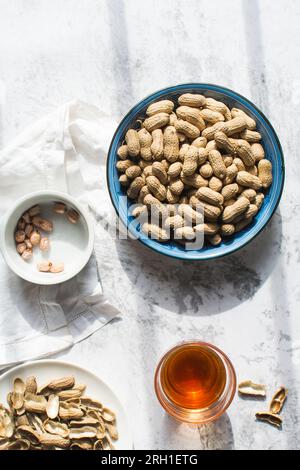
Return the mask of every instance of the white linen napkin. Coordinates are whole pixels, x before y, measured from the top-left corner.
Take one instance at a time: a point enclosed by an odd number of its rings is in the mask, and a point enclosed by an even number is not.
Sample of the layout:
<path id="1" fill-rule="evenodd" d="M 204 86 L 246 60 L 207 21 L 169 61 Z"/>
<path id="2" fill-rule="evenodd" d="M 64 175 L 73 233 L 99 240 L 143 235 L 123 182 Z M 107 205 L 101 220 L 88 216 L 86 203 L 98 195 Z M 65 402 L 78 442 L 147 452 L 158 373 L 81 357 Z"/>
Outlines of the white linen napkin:
<path id="1" fill-rule="evenodd" d="M 67 192 L 89 206 L 92 214 L 97 221 L 106 220 L 110 209 L 103 174 L 107 150 L 112 134 L 116 127 L 116 123 L 97 108 L 78 101 L 74 101 L 65 105 L 27 129 L 12 142 L 7 148 L 0 152 L 0 216 L 9 208 L 11 203 L 25 194 L 42 189 L 49 189 Z M 105 276 L 105 272 L 99 272 L 95 254 L 81 273 L 66 283 L 56 286 L 38 286 L 24 281 L 12 273 L 0 254 L 0 369 L 15 363 L 56 353 L 85 338 L 112 320 L 120 311 L 111 305 L 104 295 L 100 278 Z"/>

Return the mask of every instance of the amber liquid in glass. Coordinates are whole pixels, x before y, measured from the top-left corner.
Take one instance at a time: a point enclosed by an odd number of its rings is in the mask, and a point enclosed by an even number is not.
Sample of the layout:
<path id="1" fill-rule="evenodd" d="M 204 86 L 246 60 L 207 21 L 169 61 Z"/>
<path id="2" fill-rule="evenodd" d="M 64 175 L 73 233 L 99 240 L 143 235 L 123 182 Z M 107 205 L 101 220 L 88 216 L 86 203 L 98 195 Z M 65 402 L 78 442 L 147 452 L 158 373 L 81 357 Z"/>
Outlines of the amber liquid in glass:
<path id="1" fill-rule="evenodd" d="M 190 344 L 184 344 L 174 350 L 166 359 L 161 370 L 161 385 L 165 393 L 169 400 L 181 407 L 195 410 L 208 407 L 218 400 L 224 390 L 226 382 L 226 370 L 222 359 L 212 350 L 204 345 Z"/>

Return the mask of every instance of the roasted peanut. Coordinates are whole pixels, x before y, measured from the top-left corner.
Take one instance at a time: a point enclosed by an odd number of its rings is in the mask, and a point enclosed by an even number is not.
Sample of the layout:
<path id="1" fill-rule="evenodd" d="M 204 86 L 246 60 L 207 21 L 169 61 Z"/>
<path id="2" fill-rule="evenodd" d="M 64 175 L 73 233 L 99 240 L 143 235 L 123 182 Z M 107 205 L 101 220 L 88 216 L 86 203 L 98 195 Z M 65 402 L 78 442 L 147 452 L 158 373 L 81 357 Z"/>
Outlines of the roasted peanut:
<path id="1" fill-rule="evenodd" d="M 219 113 L 226 115 L 228 112 L 229 111 L 226 105 L 222 102 L 216 100 L 212 98 L 206 98 L 206 102 L 205 106 L 206 108 Z"/>
<path id="2" fill-rule="evenodd" d="M 260 193 L 256 195 L 254 200 L 253 202 L 255 203 L 258 208 L 259 209 L 260 209 L 263 203 L 264 199 L 264 194 L 262 193 Z"/>
<path id="3" fill-rule="evenodd" d="M 232 108 L 231 110 L 232 118 L 241 117 L 242 117 L 245 119 L 247 128 L 251 130 L 254 130 L 256 127 L 256 123 L 254 119 L 253 119 L 244 112 L 243 110 L 235 108 Z"/>
<path id="4" fill-rule="evenodd" d="M 162 201 L 166 199 L 166 189 L 165 187 L 156 176 L 150 176 L 146 178 L 146 183 L 149 190 L 158 200 Z"/>
<path id="5" fill-rule="evenodd" d="M 167 126 L 165 130 L 163 136 L 164 152 L 164 156 L 167 161 L 171 163 L 173 163 L 178 160 L 179 154 L 179 141 L 177 133 L 175 127 L 171 126 Z"/>
<path id="6" fill-rule="evenodd" d="M 217 246 L 221 244 L 222 240 L 222 238 L 220 234 L 218 232 L 217 234 L 210 236 L 207 237 L 208 241 L 214 246 Z"/>
<path id="7" fill-rule="evenodd" d="M 225 208 L 222 215 L 222 221 L 227 224 L 231 222 L 240 215 L 244 213 L 249 208 L 250 204 L 249 200 L 244 197 L 240 197 L 235 203 L 230 206 L 226 207 Z"/>
<path id="8" fill-rule="evenodd" d="M 222 131 L 225 125 L 225 122 L 218 122 L 211 126 L 210 126 L 203 130 L 201 136 L 207 140 L 208 141 L 209 141 L 213 140 L 216 132 L 221 131 Z"/>
<path id="9" fill-rule="evenodd" d="M 262 186 L 262 183 L 260 179 L 256 176 L 252 175 L 249 173 L 245 171 L 239 171 L 236 178 L 237 183 L 242 186 L 250 188 L 255 190 L 259 190 Z"/>
<path id="10" fill-rule="evenodd" d="M 236 183 L 232 183 L 223 187 L 221 193 L 225 201 L 233 198 L 238 194 L 238 186 Z"/>
<path id="11" fill-rule="evenodd" d="M 126 174 L 127 178 L 131 180 L 132 179 L 136 178 L 136 177 L 141 175 L 142 171 L 142 169 L 137 165 L 131 165 L 125 172 L 125 176 Z"/>
<path id="12" fill-rule="evenodd" d="M 168 169 L 167 173 L 171 178 L 175 178 L 179 176 L 182 170 L 182 164 L 179 162 L 174 162 L 176 163 L 172 163 Z"/>
<path id="13" fill-rule="evenodd" d="M 169 240 L 169 236 L 167 231 L 159 226 L 154 224 L 150 224 L 146 222 L 142 225 L 142 231 L 148 236 L 152 239 L 155 239 L 160 241 L 161 242 L 166 242 Z"/>
<path id="14" fill-rule="evenodd" d="M 223 204 L 224 199 L 222 194 L 207 187 L 203 187 L 199 189 L 198 188 L 197 194 L 196 194 L 199 199 L 209 203 L 210 204 L 215 206 L 219 206 Z"/>
<path id="15" fill-rule="evenodd" d="M 225 133 L 220 131 L 217 131 L 214 136 L 214 139 L 217 145 L 217 147 L 224 150 L 230 154 L 234 154 L 236 150 L 236 146 L 234 141 L 232 140 L 234 139 L 229 139 Z"/>
<path id="16" fill-rule="evenodd" d="M 258 175 L 258 171 L 256 166 L 254 165 L 251 167 L 246 167 L 246 171 L 251 174 L 255 176 L 256 176 Z"/>
<path id="17" fill-rule="evenodd" d="M 183 226 L 184 225 L 184 221 L 181 215 L 177 214 L 176 215 L 170 216 L 165 220 L 165 225 L 166 227 L 170 227 L 173 229 L 175 229 Z"/>
<path id="18" fill-rule="evenodd" d="M 170 116 L 166 113 L 159 113 L 154 115 L 147 118 L 143 123 L 143 124 L 147 131 L 151 133 L 155 130 L 163 127 L 169 123 Z"/>
<path id="19" fill-rule="evenodd" d="M 198 109 L 186 106 L 181 106 L 177 108 L 176 113 L 179 119 L 181 119 L 190 123 L 198 128 L 200 132 L 205 128 L 205 123 L 201 115 L 201 111 Z"/>
<path id="20" fill-rule="evenodd" d="M 150 148 L 152 153 L 153 158 L 156 160 L 160 160 L 163 158 L 164 152 L 163 133 L 161 129 L 157 129 L 152 132 L 152 143 Z"/>
<path id="21" fill-rule="evenodd" d="M 251 189 L 246 189 L 242 191 L 240 197 L 243 196 L 249 199 L 250 202 L 254 202 L 255 200 L 256 194 L 257 194 L 255 190 Z"/>
<path id="22" fill-rule="evenodd" d="M 163 204 L 156 198 L 151 194 L 149 194 L 144 197 L 144 203 L 148 208 L 149 209 L 153 210 L 154 214 L 165 218 L 168 214 L 167 209 L 164 204 Z"/>
<path id="23" fill-rule="evenodd" d="M 197 138 L 192 141 L 192 145 L 198 148 L 205 148 L 207 144 L 207 139 L 204 137 L 199 137 Z"/>
<path id="24" fill-rule="evenodd" d="M 198 151 L 199 149 L 193 146 L 190 146 L 185 155 L 182 170 L 182 174 L 185 176 L 189 176 L 193 174 L 194 174 L 197 169 L 198 163 L 198 157 L 199 153 Z"/>
<path id="25" fill-rule="evenodd" d="M 163 185 L 167 185 L 166 184 L 168 180 L 168 176 L 163 164 L 160 162 L 154 162 L 152 166 L 152 174 L 158 178 Z"/>
<path id="26" fill-rule="evenodd" d="M 254 156 L 256 162 L 258 162 L 263 159 L 265 158 L 265 153 L 264 149 L 262 145 L 258 143 L 254 143 L 253 145 L 252 143 L 251 149 Z"/>
<path id="27" fill-rule="evenodd" d="M 231 136 L 235 134 L 237 134 L 243 131 L 247 126 L 246 119 L 242 116 L 238 116 L 229 121 L 226 121 L 224 126 L 222 130 L 227 136 Z"/>
<path id="28" fill-rule="evenodd" d="M 234 234 L 235 230 L 235 226 L 232 224 L 222 224 L 220 228 L 220 232 L 222 236 L 230 236 Z"/>
<path id="29" fill-rule="evenodd" d="M 233 163 L 236 167 L 238 171 L 245 171 L 246 169 L 246 168 L 243 162 L 240 158 L 237 157 L 233 159 Z"/>
<path id="30" fill-rule="evenodd" d="M 171 178 L 170 180 L 169 189 L 176 195 L 180 195 L 182 192 L 184 188 L 184 183 L 182 179 L 182 178 L 177 177 L 175 178 Z"/>
<path id="31" fill-rule="evenodd" d="M 130 199 L 134 199 L 138 196 L 141 189 L 144 185 L 144 179 L 141 177 L 136 177 L 131 183 L 128 189 L 127 190 L 127 195 Z"/>
<path id="32" fill-rule="evenodd" d="M 247 129 L 245 129 L 240 135 L 241 138 L 249 142 L 250 143 L 255 143 L 259 142 L 262 138 L 261 134 L 258 132 Z"/>
<path id="33" fill-rule="evenodd" d="M 247 141 L 240 139 L 236 141 L 236 151 L 246 167 L 252 167 L 255 163 L 255 158 L 253 154 L 251 146 Z"/>
<path id="34" fill-rule="evenodd" d="M 199 165 L 203 165 L 207 160 L 208 156 L 208 150 L 203 148 L 198 148 L 198 163 Z M 197 147 L 191 146 L 192 148 L 196 148 Z"/>
<path id="35" fill-rule="evenodd" d="M 132 161 L 130 160 L 119 160 L 116 165 L 117 170 L 121 173 L 125 173 L 128 168 L 133 165 L 134 165 Z"/>
<path id="36" fill-rule="evenodd" d="M 206 163 L 202 165 L 199 171 L 201 176 L 204 178 L 209 179 L 213 174 L 213 170 L 210 164 L 208 163 Z"/>
<path id="37" fill-rule="evenodd" d="M 139 142 L 139 151 L 142 159 L 146 161 L 151 161 L 152 159 L 151 147 L 152 141 L 152 137 L 150 133 L 145 129 L 143 128 L 137 132 L 137 134 Z"/>
<path id="38" fill-rule="evenodd" d="M 198 108 L 204 107 L 206 103 L 206 99 L 203 95 L 193 94 L 187 93 L 182 95 L 178 98 L 178 102 L 180 106 L 186 106 Z"/>
<path id="39" fill-rule="evenodd" d="M 144 199 L 146 195 L 150 194 L 150 192 L 147 186 L 145 184 L 140 190 L 138 198 L 138 201 L 139 203 L 143 203 Z"/>
<path id="40" fill-rule="evenodd" d="M 206 149 L 208 152 L 212 150 L 218 150 L 218 148 L 215 140 L 210 140 L 212 141 L 209 141 L 206 147 Z"/>
<path id="41" fill-rule="evenodd" d="M 122 174 L 121 176 L 120 174 L 119 180 L 120 184 L 124 187 L 128 187 L 130 184 L 130 179 L 125 175 L 127 174 Z"/>
<path id="42" fill-rule="evenodd" d="M 210 222 L 214 222 L 218 219 L 221 214 L 221 208 L 204 202 L 201 202 L 204 216 L 205 220 Z"/>
<path id="43" fill-rule="evenodd" d="M 139 136 L 137 131 L 133 129 L 129 129 L 126 133 L 125 138 L 129 155 L 133 157 L 137 157 L 139 155 L 140 151 L 140 145 Z"/>
<path id="44" fill-rule="evenodd" d="M 117 153 L 118 157 L 122 160 L 126 160 L 128 157 L 128 149 L 127 145 L 122 145 L 118 148 Z"/>
<path id="45" fill-rule="evenodd" d="M 235 179 L 237 175 L 238 171 L 238 170 L 237 166 L 233 163 L 231 165 L 226 168 L 226 175 L 223 181 L 224 186 L 225 185 L 228 185 L 232 183 Z"/>
<path id="46" fill-rule="evenodd" d="M 131 214 L 134 218 L 138 218 L 142 216 L 143 215 L 148 214 L 147 207 L 146 205 L 140 204 L 138 205 L 137 205 L 132 209 Z"/>
<path id="47" fill-rule="evenodd" d="M 210 179 L 208 184 L 209 188 L 215 191 L 220 192 L 223 186 L 223 185 L 222 181 L 218 178 L 214 176 L 213 175 Z"/>
<path id="48" fill-rule="evenodd" d="M 202 119 L 205 121 L 209 123 L 214 124 L 217 122 L 220 122 L 225 120 L 225 119 L 224 115 L 216 111 L 213 111 L 209 109 L 205 108 L 200 111 Z"/>
<path id="49" fill-rule="evenodd" d="M 199 128 L 188 122 L 181 119 L 178 119 L 175 124 L 175 129 L 179 132 L 183 134 L 187 137 L 191 139 L 195 139 L 200 136 L 200 133 Z"/>
<path id="50" fill-rule="evenodd" d="M 224 202 L 223 207 L 227 207 L 235 203 L 236 201 L 236 199 L 231 199 L 227 200 L 224 200 Z"/>
<path id="51" fill-rule="evenodd" d="M 217 233 L 219 228 L 219 227 L 217 224 L 213 223 L 204 223 L 195 226 L 194 229 L 196 233 L 204 233 L 204 235 L 213 235 Z"/>
<path id="52" fill-rule="evenodd" d="M 216 150 L 211 150 L 209 153 L 208 158 L 213 170 L 214 174 L 217 178 L 222 179 L 226 176 L 226 167 L 223 160 L 222 156 L 220 152 Z"/>
<path id="53" fill-rule="evenodd" d="M 192 227 L 188 226 L 182 226 L 184 227 L 179 227 L 175 229 L 174 234 L 174 238 L 178 240 L 191 240 L 195 239 L 195 233 Z"/>
<path id="54" fill-rule="evenodd" d="M 252 223 L 252 219 L 250 218 L 246 219 L 244 219 L 235 224 L 235 231 L 236 233 L 241 231 L 243 230 Z"/>
<path id="55" fill-rule="evenodd" d="M 142 175 L 146 178 L 153 175 L 153 169 L 152 165 L 148 165 L 150 166 L 145 167 L 142 173 Z M 165 167 L 162 164 L 163 168 Z"/>
<path id="56" fill-rule="evenodd" d="M 188 225 L 188 223 L 193 223 L 198 224 L 203 222 L 203 214 L 193 209 L 190 205 L 182 204 L 178 206 L 178 214 L 182 217 L 184 221 L 184 225 Z"/>
<path id="57" fill-rule="evenodd" d="M 246 211 L 243 215 L 244 218 L 247 219 L 251 219 L 256 215 L 258 211 L 258 207 L 254 204 L 250 204 L 250 205 Z"/>
<path id="58" fill-rule="evenodd" d="M 267 188 L 272 184 L 272 164 L 269 160 L 265 159 L 263 159 L 258 162 L 258 178 L 260 179 L 262 183 L 262 187 L 266 189 Z"/>
<path id="59" fill-rule="evenodd" d="M 148 116 L 152 116 L 159 113 L 164 113 L 171 114 L 171 111 L 172 113 L 174 107 L 174 103 L 172 101 L 168 100 L 162 100 L 157 102 L 153 103 L 147 108 L 146 113 Z"/>
<path id="60" fill-rule="evenodd" d="M 223 155 L 224 165 L 225 163 L 226 168 L 227 168 L 233 164 L 233 157 L 230 155 Z"/>
<path id="61" fill-rule="evenodd" d="M 166 198 L 168 203 L 173 204 L 177 204 L 179 200 L 179 194 L 175 194 L 170 188 L 169 186 L 167 189 Z"/>
<path id="62" fill-rule="evenodd" d="M 198 188 L 205 186 L 208 186 L 208 181 L 201 176 L 200 174 L 194 173 L 195 174 L 188 176 L 183 176 L 185 175 L 181 174 L 181 179 L 184 184 L 189 187 Z"/>

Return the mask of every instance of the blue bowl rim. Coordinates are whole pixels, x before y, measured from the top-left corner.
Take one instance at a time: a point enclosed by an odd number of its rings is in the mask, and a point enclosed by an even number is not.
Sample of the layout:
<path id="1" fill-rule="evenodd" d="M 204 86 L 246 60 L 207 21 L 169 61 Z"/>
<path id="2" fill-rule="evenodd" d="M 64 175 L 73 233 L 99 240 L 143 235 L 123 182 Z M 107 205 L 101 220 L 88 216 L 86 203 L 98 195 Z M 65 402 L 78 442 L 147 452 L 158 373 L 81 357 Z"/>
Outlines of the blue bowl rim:
<path id="1" fill-rule="evenodd" d="M 232 93 L 243 100 L 255 109 L 262 117 L 273 133 L 278 147 L 281 160 L 282 180 L 280 190 L 278 194 L 276 203 L 272 211 L 262 227 L 254 233 L 253 237 L 236 247 L 229 249 L 224 252 L 218 253 L 217 248 L 214 256 L 202 257 L 198 259 L 196 258 L 190 258 L 176 254 L 171 251 L 168 253 L 159 251 L 158 247 L 152 246 L 146 243 L 144 238 L 137 238 L 138 241 L 148 248 L 156 252 L 165 256 L 186 261 L 198 262 L 217 259 L 230 255 L 243 248 L 253 241 L 264 229 L 273 216 L 280 202 L 282 195 L 285 182 L 285 164 L 284 155 L 280 141 L 274 128 L 270 121 L 260 109 L 246 97 L 229 88 L 211 83 L 196 83 L 194 82 L 175 85 L 160 89 L 146 96 L 137 102 L 126 114 L 122 119 L 116 129 L 111 140 L 107 156 L 106 171 L 106 181 L 110 199 L 119 218 L 120 216 L 118 209 L 113 197 L 109 183 L 109 160 L 112 154 L 112 147 L 116 136 L 120 128 L 130 115 L 146 100 L 159 93 L 168 93 L 176 91 L 177 87 L 184 88 L 192 88 L 200 86 L 204 88 L 206 87 L 213 90 L 214 88 L 227 92 Z M 121 216 L 121 220 L 130 232 L 130 228 L 128 225 L 127 220 L 123 220 Z"/>

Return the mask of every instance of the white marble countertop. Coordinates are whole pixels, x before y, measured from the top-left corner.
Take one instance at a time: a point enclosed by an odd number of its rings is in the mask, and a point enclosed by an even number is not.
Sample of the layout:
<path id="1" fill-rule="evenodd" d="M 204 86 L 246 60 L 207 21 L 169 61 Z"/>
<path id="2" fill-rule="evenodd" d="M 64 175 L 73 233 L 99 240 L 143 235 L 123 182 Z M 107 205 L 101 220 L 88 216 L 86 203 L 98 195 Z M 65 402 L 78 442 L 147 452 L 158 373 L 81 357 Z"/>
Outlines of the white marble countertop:
<path id="1" fill-rule="evenodd" d="M 69 99 L 79 98 L 104 108 L 118 119 L 139 99 L 157 89 L 183 82 L 210 82 L 228 86 L 253 100 L 271 120 L 280 138 L 285 154 L 287 171 L 285 189 L 280 206 L 267 229 L 249 246 L 230 257 L 197 265 L 161 258 L 136 242 L 116 241 L 118 263 L 112 263 L 109 253 L 102 253 L 102 269 L 106 272 L 104 286 L 107 294 L 120 305 L 123 315 L 81 343 L 57 357 L 72 361 L 91 369 L 112 385 L 127 409 L 137 449 L 299 449 L 300 415 L 300 319 L 298 303 L 300 298 L 299 257 L 299 206 L 300 196 L 298 151 L 300 146 L 299 121 L 300 91 L 300 36 L 299 32 L 300 6 L 299 1 L 267 0 L 163 0 L 86 0 L 80 3 L 69 0 L 2 0 L 1 5 L 0 28 L 0 144 L 1 148 L 25 126 Z M 153 372 L 158 359 L 166 349 L 179 340 L 197 338 L 213 342 L 229 355 L 235 365 L 239 380 L 250 378 L 267 384 L 269 395 L 282 383 L 289 388 L 289 397 L 284 410 L 284 423 L 282 431 L 255 421 L 254 413 L 266 405 L 236 397 L 227 414 L 217 422 L 196 428 L 177 423 L 164 414 L 153 393 Z"/>

